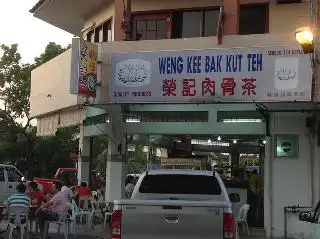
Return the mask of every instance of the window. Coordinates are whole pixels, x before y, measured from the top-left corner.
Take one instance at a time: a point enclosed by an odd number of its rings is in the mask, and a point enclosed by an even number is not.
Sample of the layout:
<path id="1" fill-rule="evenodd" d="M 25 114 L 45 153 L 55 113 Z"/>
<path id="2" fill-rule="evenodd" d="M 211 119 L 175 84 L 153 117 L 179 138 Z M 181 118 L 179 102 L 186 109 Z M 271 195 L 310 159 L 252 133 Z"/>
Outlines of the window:
<path id="1" fill-rule="evenodd" d="M 172 17 L 172 38 L 187 38 L 207 36 L 215 36 L 216 34 L 219 17 L 219 9 L 215 10 L 193 11 L 179 11 L 173 12 Z"/>
<path id="2" fill-rule="evenodd" d="M 140 187 L 139 192 L 142 193 L 165 194 L 187 194 L 210 195 L 221 195 L 221 190 L 218 180 L 213 176 L 191 175 L 147 175 L 143 180 Z"/>
<path id="3" fill-rule="evenodd" d="M 94 32 L 94 30 L 92 30 L 88 32 L 87 35 L 87 39 L 85 39 L 89 42 L 92 42 L 93 44 L 94 40 L 94 35 L 95 37 Z"/>
<path id="4" fill-rule="evenodd" d="M 7 170 L 8 178 L 8 182 L 20 182 L 21 180 L 22 175 L 14 168 L 12 167 L 8 167 L 6 168 Z"/>
<path id="5" fill-rule="evenodd" d="M 201 32 L 202 14 L 204 13 L 200 12 L 183 12 L 182 17 L 182 38 L 188 38 L 197 37 L 201 36 Z"/>
<path id="6" fill-rule="evenodd" d="M 165 14 L 161 15 L 156 14 L 154 15 L 138 15 L 133 17 L 133 40 L 157 40 L 169 38 L 169 25 L 168 18 L 169 20 L 169 15 Z"/>
<path id="7" fill-rule="evenodd" d="M 219 11 L 217 10 L 213 11 L 204 11 L 204 21 L 203 36 L 205 37 L 212 36 L 216 36 L 217 32 L 219 17 Z"/>
<path id="8" fill-rule="evenodd" d="M 0 167 L 0 182 L 5 182 L 5 177 L 4 168 L 2 167 Z"/>
<path id="9" fill-rule="evenodd" d="M 239 34 L 241 35 L 258 34 L 263 34 L 268 32 L 267 26 L 268 26 L 267 22 L 268 18 L 268 7 L 267 3 L 262 5 L 242 5 L 240 6 L 239 27 Z"/>
<path id="10" fill-rule="evenodd" d="M 300 3 L 303 1 L 301 0 L 277 0 L 277 3 L 280 4 L 289 4 L 296 3 Z"/>
<path id="11" fill-rule="evenodd" d="M 89 31 L 86 36 L 86 40 L 93 43 L 110 42 L 112 41 L 112 20 L 108 20 L 110 21 L 107 21 L 101 25 L 92 30 Z"/>

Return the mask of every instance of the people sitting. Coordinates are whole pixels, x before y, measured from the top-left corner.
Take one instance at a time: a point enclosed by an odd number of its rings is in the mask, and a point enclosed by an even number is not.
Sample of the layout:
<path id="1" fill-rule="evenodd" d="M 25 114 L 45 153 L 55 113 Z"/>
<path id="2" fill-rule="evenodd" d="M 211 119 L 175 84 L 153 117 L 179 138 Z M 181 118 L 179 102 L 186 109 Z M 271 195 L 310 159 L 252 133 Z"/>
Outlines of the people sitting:
<path id="1" fill-rule="evenodd" d="M 38 186 L 36 182 L 30 182 L 28 186 L 28 191 L 27 196 L 30 198 L 32 206 L 33 205 L 37 205 L 41 204 L 41 203 L 46 201 L 45 195 L 38 189 Z"/>
<path id="2" fill-rule="evenodd" d="M 47 236 L 48 231 L 44 231 L 46 221 L 57 221 L 59 220 L 61 216 L 66 215 L 68 208 L 68 203 L 67 198 L 63 192 L 61 191 L 62 185 L 62 183 L 58 182 L 54 182 L 52 186 L 52 187 L 54 194 L 53 198 L 48 202 L 41 205 L 37 211 L 36 212 L 38 219 L 38 223 L 40 230 L 40 234 L 42 238 L 45 238 L 45 233 Z"/>
<path id="3" fill-rule="evenodd" d="M 70 180 L 67 178 L 65 178 L 63 187 L 61 189 L 61 193 L 62 191 L 65 195 L 68 201 L 71 202 L 71 200 L 74 196 L 74 194 L 71 188 L 72 185 L 71 184 Z"/>
<path id="4" fill-rule="evenodd" d="M 28 209 L 30 205 L 30 201 L 29 197 L 25 194 L 26 192 L 26 187 L 25 185 L 21 183 L 16 187 L 17 192 L 9 197 L 8 200 L 8 206 L 11 207 L 23 207 Z M 10 222 L 14 224 L 15 216 L 14 214 L 10 214 L 9 217 Z M 20 215 L 21 220 L 26 220 L 26 215 L 22 215 L 24 214 Z"/>
<path id="5" fill-rule="evenodd" d="M 77 204 L 81 207 L 83 207 L 83 202 L 80 202 L 79 204 L 79 197 L 84 196 L 92 196 L 92 192 L 90 188 L 88 186 L 86 182 L 81 182 L 80 187 L 77 188 L 75 193 L 75 197 Z"/>

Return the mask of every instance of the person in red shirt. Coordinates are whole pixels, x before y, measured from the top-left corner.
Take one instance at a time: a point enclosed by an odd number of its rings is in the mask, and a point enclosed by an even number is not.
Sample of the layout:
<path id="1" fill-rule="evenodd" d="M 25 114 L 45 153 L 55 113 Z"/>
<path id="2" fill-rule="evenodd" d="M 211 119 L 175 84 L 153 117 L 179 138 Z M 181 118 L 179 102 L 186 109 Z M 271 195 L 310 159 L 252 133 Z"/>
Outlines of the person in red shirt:
<path id="1" fill-rule="evenodd" d="M 92 196 L 92 192 L 90 188 L 88 187 L 86 182 L 81 182 L 80 187 L 79 186 L 76 190 L 75 196 L 76 200 L 76 202 L 79 202 L 79 197 L 82 196 Z M 83 202 L 81 202 L 80 205 L 81 208 L 83 206 Z"/>
<path id="2" fill-rule="evenodd" d="M 38 186 L 36 182 L 30 182 L 28 186 L 29 188 L 27 196 L 30 198 L 31 202 L 32 205 L 36 205 L 40 204 L 45 201 L 45 197 L 43 193 L 42 192 L 38 190 Z"/>

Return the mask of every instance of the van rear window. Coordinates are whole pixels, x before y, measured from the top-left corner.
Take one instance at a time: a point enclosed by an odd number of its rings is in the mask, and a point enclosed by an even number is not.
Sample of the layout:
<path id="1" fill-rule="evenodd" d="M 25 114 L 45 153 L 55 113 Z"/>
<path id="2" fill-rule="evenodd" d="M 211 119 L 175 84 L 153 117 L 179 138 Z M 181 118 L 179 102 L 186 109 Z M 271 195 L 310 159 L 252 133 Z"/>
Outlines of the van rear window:
<path id="1" fill-rule="evenodd" d="M 139 190 L 140 193 L 165 194 L 187 194 L 210 195 L 221 195 L 221 189 L 218 180 L 214 176 L 194 175 L 146 175 L 141 183 Z"/>

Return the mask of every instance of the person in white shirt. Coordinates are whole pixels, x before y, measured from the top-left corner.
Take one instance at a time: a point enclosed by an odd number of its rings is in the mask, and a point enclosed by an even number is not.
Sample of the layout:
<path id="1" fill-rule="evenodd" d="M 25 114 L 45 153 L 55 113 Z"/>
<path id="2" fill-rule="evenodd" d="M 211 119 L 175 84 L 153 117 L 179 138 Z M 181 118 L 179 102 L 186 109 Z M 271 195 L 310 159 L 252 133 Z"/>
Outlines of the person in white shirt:
<path id="1" fill-rule="evenodd" d="M 71 184 L 70 179 L 69 181 L 66 177 L 64 184 L 65 185 L 61 188 L 61 192 L 64 193 L 68 201 L 72 201 L 71 200 L 74 196 L 74 194 L 71 188 Z"/>

